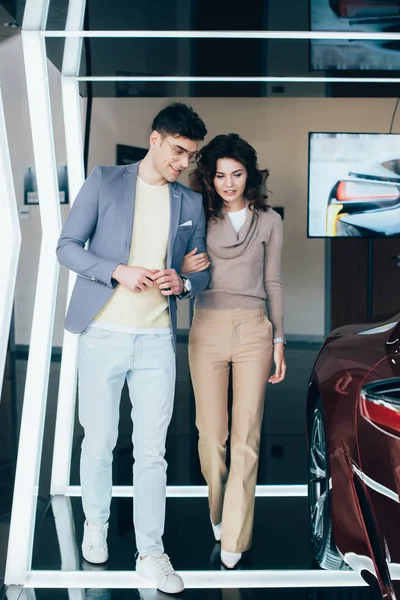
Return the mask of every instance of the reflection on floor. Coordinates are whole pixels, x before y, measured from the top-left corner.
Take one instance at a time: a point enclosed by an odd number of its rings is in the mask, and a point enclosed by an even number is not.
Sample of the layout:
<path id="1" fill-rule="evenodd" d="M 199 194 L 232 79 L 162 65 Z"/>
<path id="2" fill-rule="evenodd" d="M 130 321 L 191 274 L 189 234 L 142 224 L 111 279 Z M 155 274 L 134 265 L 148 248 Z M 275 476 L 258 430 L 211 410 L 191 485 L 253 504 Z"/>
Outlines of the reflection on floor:
<path id="1" fill-rule="evenodd" d="M 306 484 L 305 403 L 308 378 L 318 351 L 318 346 L 293 344 L 287 348 L 288 375 L 285 383 L 268 388 L 263 426 L 258 484 Z M 257 498 L 253 547 L 244 557 L 242 570 L 316 570 L 308 542 L 307 505 L 306 498 L 268 498 Z M 63 525 L 75 552 L 72 560 L 60 547 L 60 528 L 57 522 L 58 537 L 54 517 L 54 508 L 48 495 L 60 362 L 54 359 L 51 369 L 32 568 L 36 570 L 52 570 L 82 568 L 79 551 L 82 536 L 83 514 L 79 498 L 62 499 L 66 517 Z M 167 502 L 166 529 L 163 541 L 176 569 L 186 571 L 221 570 L 218 547 L 212 539 L 206 498 L 169 498 Z M 0 407 L 0 578 L 4 573 L 5 557 L 11 506 L 17 444 L 26 370 L 26 358 L 9 360 Z M 194 424 L 194 404 L 187 360 L 187 345 L 181 342 L 178 346 L 178 371 L 175 409 L 167 440 L 168 485 L 203 485 L 197 454 L 197 435 Z M 282 572 L 282 589 L 187 589 L 182 596 L 188 599 L 238 600 L 242 599 L 311 600 L 366 600 L 373 597 L 373 591 L 363 587 L 351 588 L 285 589 L 285 576 Z M 136 552 L 132 527 L 132 501 L 128 498 L 113 498 L 109 535 L 110 559 L 107 565 L 108 571 L 132 571 Z M 87 598 L 100 600 L 127 599 L 160 600 L 170 597 L 154 590 L 51 589 L 20 590 L 13 588 L 8 591 L 8 600 L 60 599 L 81 600 Z M 131 485 L 132 462 L 131 429 L 129 400 L 125 389 L 121 405 L 120 434 L 114 461 L 114 484 Z M 82 435 L 81 427 L 76 422 L 71 470 L 71 484 L 79 485 L 79 452 Z M 0 599 L 6 598 L 4 587 Z"/>

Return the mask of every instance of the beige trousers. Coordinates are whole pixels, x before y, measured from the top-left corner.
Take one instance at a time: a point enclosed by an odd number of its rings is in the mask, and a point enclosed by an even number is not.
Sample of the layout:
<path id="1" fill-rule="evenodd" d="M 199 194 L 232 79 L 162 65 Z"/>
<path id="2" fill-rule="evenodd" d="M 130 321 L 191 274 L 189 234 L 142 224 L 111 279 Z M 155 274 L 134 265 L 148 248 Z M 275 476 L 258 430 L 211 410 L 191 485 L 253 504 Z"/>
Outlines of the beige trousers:
<path id="1" fill-rule="evenodd" d="M 196 404 L 196 423 L 199 433 L 199 453 L 202 472 L 208 485 L 210 514 L 213 524 L 222 523 L 222 549 L 233 553 L 246 551 L 251 545 L 260 438 L 266 387 L 272 364 L 272 325 L 265 315 L 264 309 L 242 310 L 218 310 L 196 309 L 189 337 L 189 359 Z M 233 376 L 233 400 L 230 439 L 231 461 L 229 473 L 226 464 L 226 445 L 228 437 L 228 388 L 230 368 Z"/>

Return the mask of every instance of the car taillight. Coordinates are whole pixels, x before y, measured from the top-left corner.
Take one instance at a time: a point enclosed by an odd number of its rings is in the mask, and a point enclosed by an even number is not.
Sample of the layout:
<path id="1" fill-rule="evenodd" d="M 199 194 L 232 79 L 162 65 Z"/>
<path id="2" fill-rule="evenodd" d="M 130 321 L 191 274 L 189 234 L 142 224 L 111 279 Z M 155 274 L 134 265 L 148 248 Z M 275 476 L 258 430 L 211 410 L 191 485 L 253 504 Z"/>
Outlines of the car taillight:
<path id="1" fill-rule="evenodd" d="M 400 379 L 396 378 L 387 380 L 374 382 L 363 387 L 360 398 L 360 411 L 362 416 L 376 426 L 392 433 L 400 433 Z"/>
<path id="2" fill-rule="evenodd" d="M 336 193 L 337 202 L 361 201 L 359 202 L 376 201 L 392 201 L 398 199 L 400 196 L 399 189 L 395 186 L 388 184 L 350 181 L 340 181 L 337 186 Z"/>
<path id="3" fill-rule="evenodd" d="M 394 16 L 398 15 L 399 13 L 398 3 L 394 0 L 338 0 L 338 6 L 339 16 L 347 18 L 360 18 Z"/>

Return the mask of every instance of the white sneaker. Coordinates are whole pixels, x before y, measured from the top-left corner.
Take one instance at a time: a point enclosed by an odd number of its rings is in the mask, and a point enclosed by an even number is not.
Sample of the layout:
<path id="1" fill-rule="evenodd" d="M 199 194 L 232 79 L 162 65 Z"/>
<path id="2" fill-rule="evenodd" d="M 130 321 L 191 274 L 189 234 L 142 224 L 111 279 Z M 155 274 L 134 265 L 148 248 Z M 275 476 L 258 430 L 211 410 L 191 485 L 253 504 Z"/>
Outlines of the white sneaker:
<path id="1" fill-rule="evenodd" d="M 82 546 L 82 555 L 85 560 L 91 563 L 98 564 L 105 563 L 108 559 L 107 535 L 108 531 L 108 522 L 103 526 L 97 527 L 89 526 L 88 522 L 85 520 L 84 528 L 84 532 Z"/>
<path id="2" fill-rule="evenodd" d="M 144 578 L 151 579 L 155 584 L 157 588 L 163 592 L 170 593 L 178 593 L 184 590 L 184 585 L 180 576 L 174 571 L 169 558 L 165 553 L 153 556 L 147 555 L 142 557 L 138 556 L 136 563 L 136 570 L 137 574 Z"/>
<path id="3" fill-rule="evenodd" d="M 212 521 L 211 515 L 210 514 L 210 519 L 214 535 L 216 541 L 221 541 L 221 523 L 217 525 L 214 525 Z"/>
<path id="4" fill-rule="evenodd" d="M 242 555 L 242 553 L 233 553 L 225 551 L 221 549 L 221 561 L 224 567 L 229 569 L 233 569 L 238 564 L 241 559 Z"/>

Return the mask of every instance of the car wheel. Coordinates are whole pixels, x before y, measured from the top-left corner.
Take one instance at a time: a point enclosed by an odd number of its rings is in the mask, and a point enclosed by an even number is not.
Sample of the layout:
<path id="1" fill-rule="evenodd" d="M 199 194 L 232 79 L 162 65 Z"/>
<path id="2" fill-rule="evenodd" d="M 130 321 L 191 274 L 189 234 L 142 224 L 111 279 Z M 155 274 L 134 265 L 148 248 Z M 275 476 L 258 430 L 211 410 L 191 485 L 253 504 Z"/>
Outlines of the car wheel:
<path id="1" fill-rule="evenodd" d="M 342 557 L 336 547 L 333 539 L 330 506 L 330 473 L 325 430 L 321 405 L 319 401 L 313 411 L 310 433 L 308 469 L 308 493 L 309 515 L 311 530 L 311 542 L 316 560 L 322 569 L 338 570 L 346 567 Z"/>
<path id="2" fill-rule="evenodd" d="M 355 226 L 344 222 L 340 220 L 338 220 L 336 230 L 336 236 L 339 237 L 362 237 L 363 235 L 361 230 Z"/>

